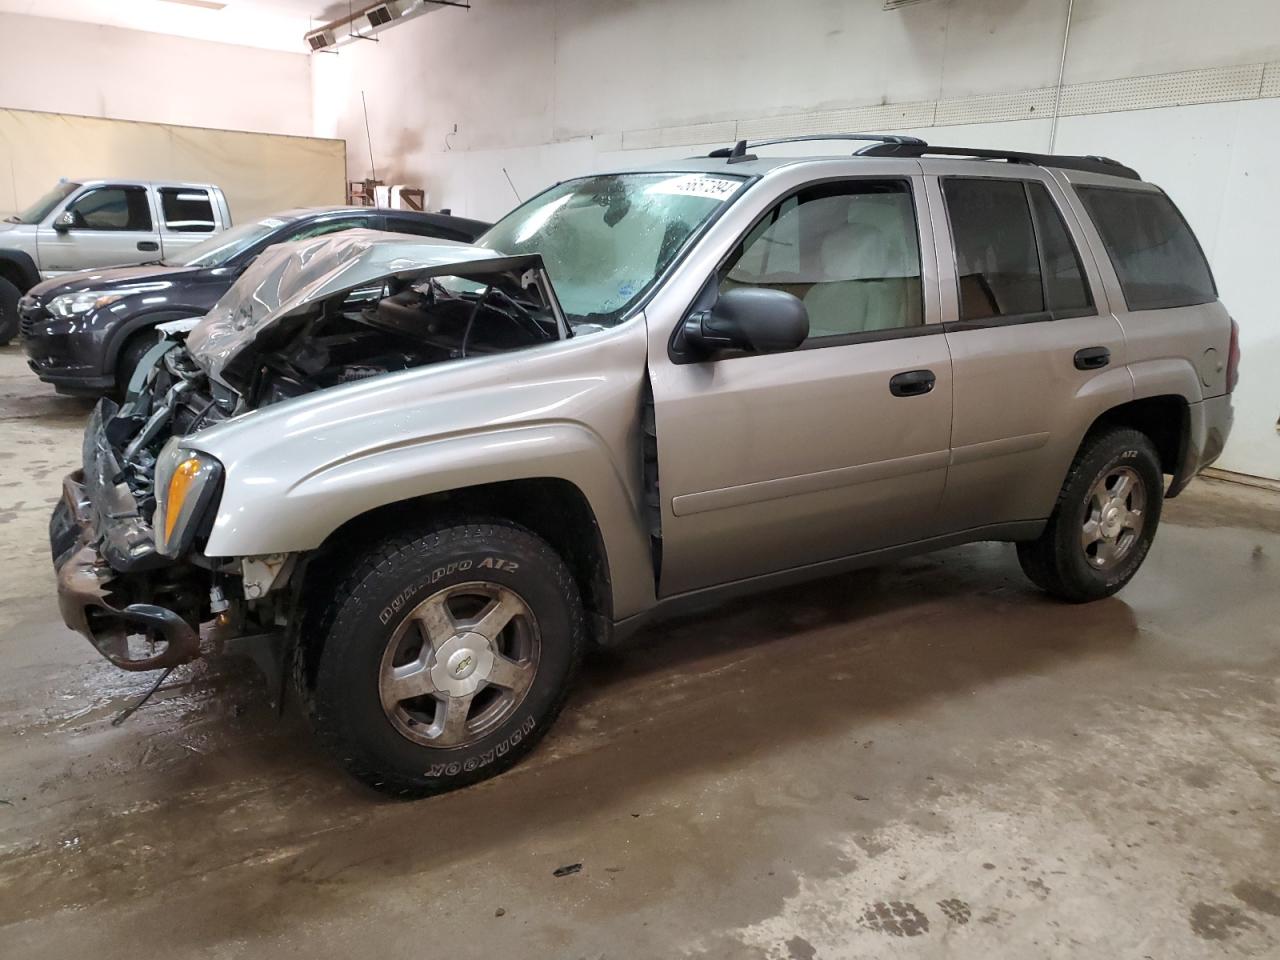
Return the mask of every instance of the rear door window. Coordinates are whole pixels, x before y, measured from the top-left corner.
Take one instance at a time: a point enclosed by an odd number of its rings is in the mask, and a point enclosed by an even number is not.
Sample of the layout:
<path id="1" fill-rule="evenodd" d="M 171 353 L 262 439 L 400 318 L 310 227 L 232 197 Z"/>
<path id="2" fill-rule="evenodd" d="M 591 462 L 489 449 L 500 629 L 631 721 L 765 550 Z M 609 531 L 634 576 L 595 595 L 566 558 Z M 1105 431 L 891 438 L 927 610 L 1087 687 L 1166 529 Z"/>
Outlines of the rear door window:
<path id="1" fill-rule="evenodd" d="M 1076 248 L 1057 208 L 1043 185 L 1029 180 L 958 178 L 944 178 L 942 185 L 953 237 L 958 280 L 961 321 L 976 321 L 1003 318 L 1063 318 L 1094 313 L 1093 302 Z"/>
<path id="2" fill-rule="evenodd" d="M 207 190 L 195 188 L 184 188 L 162 187 L 159 192 L 165 229 L 170 232 L 185 233 L 213 233 L 216 228 L 212 204 Z"/>
<path id="3" fill-rule="evenodd" d="M 1076 186 L 1077 192 L 1097 228 L 1118 277 L 1129 310 L 1134 311 L 1171 308 L 1209 303 L 1217 299 L 1217 292 L 1210 268 L 1198 242 L 1184 218 L 1169 198 L 1161 192 L 1106 187 Z"/>
<path id="4" fill-rule="evenodd" d="M 1029 181 L 1025 183 L 1027 189 L 1040 250 L 1041 266 L 1047 308 L 1057 316 L 1071 316 L 1092 313 L 1094 305 L 1084 274 L 1079 254 L 1071 238 L 1061 214 L 1043 184 Z"/>

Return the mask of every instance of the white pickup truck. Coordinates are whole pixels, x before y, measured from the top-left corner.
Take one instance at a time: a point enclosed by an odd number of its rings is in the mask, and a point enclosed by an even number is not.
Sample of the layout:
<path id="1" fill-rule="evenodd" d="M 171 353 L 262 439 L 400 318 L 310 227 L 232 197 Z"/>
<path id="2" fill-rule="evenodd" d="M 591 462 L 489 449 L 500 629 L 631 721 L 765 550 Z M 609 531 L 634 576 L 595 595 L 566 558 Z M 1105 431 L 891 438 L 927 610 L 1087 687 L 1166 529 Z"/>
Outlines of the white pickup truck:
<path id="1" fill-rule="evenodd" d="M 17 303 L 21 294 L 42 280 L 85 269 L 128 265 L 164 259 L 231 226 L 230 210 L 221 188 L 210 184 L 117 180 L 64 180 L 24 211 L 0 222 L 0 346 L 15 336 L 18 326 Z"/>

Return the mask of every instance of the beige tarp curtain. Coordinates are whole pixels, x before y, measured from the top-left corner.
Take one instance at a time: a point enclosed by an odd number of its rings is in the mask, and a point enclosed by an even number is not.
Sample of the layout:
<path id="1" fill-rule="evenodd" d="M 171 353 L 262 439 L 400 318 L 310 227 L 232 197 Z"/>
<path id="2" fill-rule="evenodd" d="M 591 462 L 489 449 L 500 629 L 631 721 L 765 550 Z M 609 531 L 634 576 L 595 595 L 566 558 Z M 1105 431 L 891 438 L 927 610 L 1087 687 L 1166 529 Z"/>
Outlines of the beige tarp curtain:
<path id="1" fill-rule="evenodd" d="M 242 222 L 285 208 L 343 203 L 345 194 L 345 141 L 273 135 L 16 110 L 0 109 L 0 218 L 31 205 L 61 177 L 157 179 L 172 179 L 213 183 L 223 187 L 235 222 Z"/>

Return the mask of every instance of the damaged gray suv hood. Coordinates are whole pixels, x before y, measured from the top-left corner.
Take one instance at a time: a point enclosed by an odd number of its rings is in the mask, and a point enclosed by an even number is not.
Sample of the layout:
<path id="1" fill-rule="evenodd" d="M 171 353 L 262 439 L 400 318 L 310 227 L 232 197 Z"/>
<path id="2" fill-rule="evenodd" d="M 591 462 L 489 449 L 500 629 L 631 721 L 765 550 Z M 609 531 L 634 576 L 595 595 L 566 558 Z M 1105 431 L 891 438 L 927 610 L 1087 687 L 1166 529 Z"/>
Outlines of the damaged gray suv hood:
<path id="1" fill-rule="evenodd" d="M 367 285 L 373 286 L 396 274 L 502 258 L 497 251 L 467 244 L 355 228 L 332 235 L 280 244 L 268 248 L 254 261 L 207 315 L 193 323 L 186 341 L 187 350 L 212 378 L 224 383 L 222 374 L 228 363 L 271 324 L 307 304 Z"/>

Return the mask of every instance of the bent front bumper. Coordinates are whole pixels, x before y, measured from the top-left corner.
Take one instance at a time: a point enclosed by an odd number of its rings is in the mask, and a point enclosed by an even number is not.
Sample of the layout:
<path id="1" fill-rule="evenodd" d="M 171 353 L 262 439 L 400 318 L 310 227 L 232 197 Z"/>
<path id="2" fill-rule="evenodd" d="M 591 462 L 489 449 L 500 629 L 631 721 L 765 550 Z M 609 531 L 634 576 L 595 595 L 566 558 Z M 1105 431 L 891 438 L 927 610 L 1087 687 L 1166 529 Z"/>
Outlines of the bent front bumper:
<path id="1" fill-rule="evenodd" d="M 60 611 L 67 626 L 85 636 L 104 657 L 124 670 L 141 671 L 172 667 L 199 657 L 199 633 L 177 612 L 154 604 L 134 602 L 122 606 L 113 598 L 138 592 L 119 589 L 123 577 L 146 577 L 145 570 L 165 561 L 154 553 L 150 529 L 143 519 L 125 507 L 121 496 L 133 498 L 114 481 L 118 470 L 103 431 L 104 405 L 99 403 L 87 425 L 84 447 L 84 470 L 74 472 L 64 479 L 62 496 L 50 519 L 50 541 L 57 581 Z"/>

